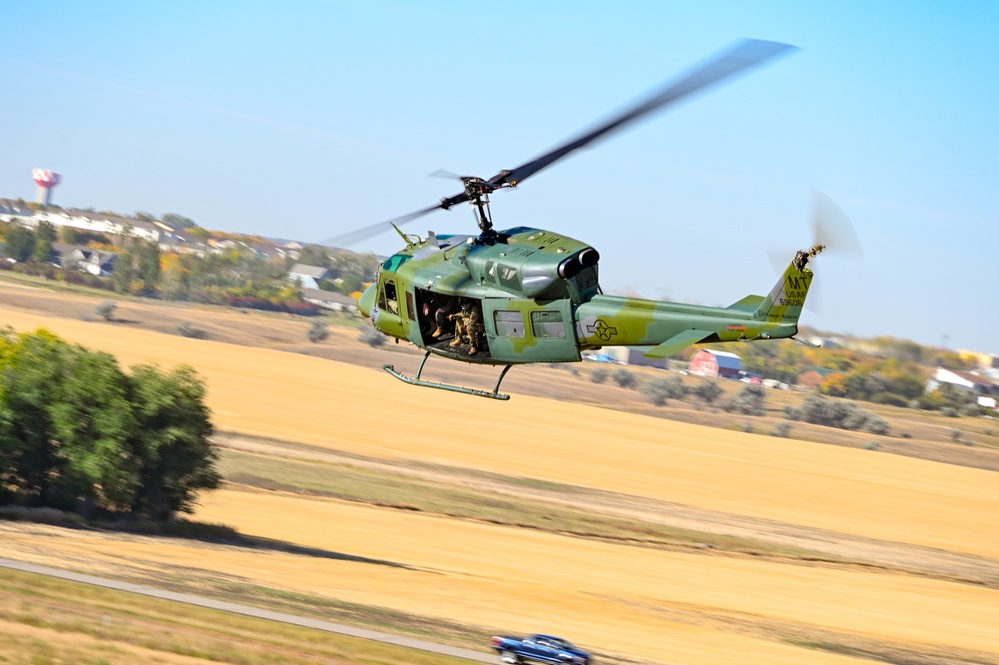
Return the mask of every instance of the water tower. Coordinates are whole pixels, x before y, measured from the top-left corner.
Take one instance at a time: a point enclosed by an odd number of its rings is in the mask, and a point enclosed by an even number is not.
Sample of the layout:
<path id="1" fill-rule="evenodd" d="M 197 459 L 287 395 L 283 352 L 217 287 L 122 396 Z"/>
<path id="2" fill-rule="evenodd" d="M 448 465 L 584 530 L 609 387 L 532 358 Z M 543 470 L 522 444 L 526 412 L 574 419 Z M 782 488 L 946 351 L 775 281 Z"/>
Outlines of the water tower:
<path id="1" fill-rule="evenodd" d="M 38 186 L 36 198 L 36 203 L 46 205 L 50 205 L 52 189 L 60 183 L 61 179 L 61 175 L 52 171 L 37 168 L 32 171 L 33 178 Z"/>

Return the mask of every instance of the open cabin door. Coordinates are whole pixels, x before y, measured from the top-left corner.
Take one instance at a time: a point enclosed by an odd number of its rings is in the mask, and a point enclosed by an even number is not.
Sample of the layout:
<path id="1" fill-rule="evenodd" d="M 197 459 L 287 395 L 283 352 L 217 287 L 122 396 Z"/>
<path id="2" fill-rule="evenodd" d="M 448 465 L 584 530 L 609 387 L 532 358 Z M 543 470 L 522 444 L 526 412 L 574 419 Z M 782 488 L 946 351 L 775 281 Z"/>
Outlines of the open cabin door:
<path id="1" fill-rule="evenodd" d="M 580 356 L 571 306 L 569 299 L 541 302 L 522 299 L 487 298 L 482 300 L 483 318 L 493 360 L 513 363 L 532 362 L 570 362 L 580 360 Z"/>

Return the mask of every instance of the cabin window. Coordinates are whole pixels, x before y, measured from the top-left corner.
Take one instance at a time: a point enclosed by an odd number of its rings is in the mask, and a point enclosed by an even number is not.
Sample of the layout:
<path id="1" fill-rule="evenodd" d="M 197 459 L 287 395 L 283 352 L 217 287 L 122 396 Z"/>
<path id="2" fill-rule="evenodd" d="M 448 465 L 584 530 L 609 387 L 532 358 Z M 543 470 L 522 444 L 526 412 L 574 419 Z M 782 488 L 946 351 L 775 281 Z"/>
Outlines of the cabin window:
<path id="1" fill-rule="evenodd" d="M 561 311 L 544 311 L 536 311 L 531 313 L 532 331 L 535 338 L 565 338 L 566 332 Z"/>
<path id="2" fill-rule="evenodd" d="M 498 263 L 495 268 L 498 278 L 498 284 L 503 287 L 513 290 L 519 290 L 521 286 L 517 268 Z"/>
<path id="3" fill-rule="evenodd" d="M 385 310 L 393 314 L 398 314 L 398 305 L 396 288 L 393 280 L 385 280 L 379 304 Z"/>
<path id="4" fill-rule="evenodd" d="M 519 311 L 505 310 L 496 310 L 494 313 L 494 325 L 497 336 L 512 338 L 523 338 L 526 336 L 525 329 L 525 323 L 523 313 Z"/>
<path id="5" fill-rule="evenodd" d="M 415 307 L 413 294 L 411 292 L 406 292 L 407 314 L 410 319 L 411 320 L 415 321 L 415 313 L 416 309 Z"/>

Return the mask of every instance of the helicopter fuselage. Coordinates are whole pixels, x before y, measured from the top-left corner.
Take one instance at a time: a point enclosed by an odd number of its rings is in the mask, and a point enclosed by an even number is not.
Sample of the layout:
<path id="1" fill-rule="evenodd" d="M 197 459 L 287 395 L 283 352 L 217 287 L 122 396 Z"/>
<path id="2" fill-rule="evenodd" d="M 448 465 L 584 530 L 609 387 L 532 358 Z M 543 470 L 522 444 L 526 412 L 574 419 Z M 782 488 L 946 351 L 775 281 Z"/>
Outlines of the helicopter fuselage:
<path id="1" fill-rule="evenodd" d="M 541 362 L 579 362 L 583 351 L 614 345 L 653 346 L 646 355 L 665 358 L 694 343 L 793 337 L 797 332 L 797 321 L 813 272 L 793 262 L 768 296 L 748 296 L 726 309 L 605 295 L 599 291 L 599 255 L 593 247 L 567 236 L 535 228 L 519 227 L 486 236 L 432 236 L 414 242 L 382 263 L 377 280 L 361 297 L 360 309 L 381 332 L 446 357 L 474 363 L 501 365 Z M 466 339 L 454 321 L 473 308 L 482 327 Z"/>

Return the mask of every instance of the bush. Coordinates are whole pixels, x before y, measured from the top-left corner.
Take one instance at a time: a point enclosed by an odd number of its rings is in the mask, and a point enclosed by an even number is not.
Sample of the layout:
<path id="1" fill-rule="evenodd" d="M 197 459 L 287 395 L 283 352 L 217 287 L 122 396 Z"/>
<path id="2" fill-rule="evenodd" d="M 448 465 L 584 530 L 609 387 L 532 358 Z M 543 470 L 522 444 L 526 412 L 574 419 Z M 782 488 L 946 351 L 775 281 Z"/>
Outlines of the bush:
<path id="1" fill-rule="evenodd" d="M 672 392 L 665 378 L 657 377 L 645 382 L 641 387 L 641 391 L 652 404 L 658 407 L 662 407 L 668 403 L 668 398 L 672 396 Z"/>
<path id="2" fill-rule="evenodd" d="M 794 421 L 800 421 L 804 419 L 803 409 L 801 408 L 789 405 L 784 408 L 784 415 L 786 419 Z"/>
<path id="3" fill-rule="evenodd" d="M 983 415 L 986 413 L 986 409 L 976 403 L 970 403 L 963 406 L 959 409 L 959 414 L 963 416 L 974 416 Z"/>
<path id="4" fill-rule="evenodd" d="M 326 322 L 321 320 L 314 320 L 311 324 L 307 332 L 307 338 L 314 343 L 318 343 L 328 338 L 330 334 L 329 328 Z"/>
<path id="5" fill-rule="evenodd" d="M 114 318 L 117 306 L 117 302 L 113 300 L 105 300 L 96 307 L 95 312 L 96 314 L 107 321 L 114 321 Z"/>
<path id="6" fill-rule="evenodd" d="M 771 433 L 772 436 L 783 438 L 789 438 L 791 431 L 792 427 L 791 423 L 783 422 L 781 423 L 777 423 Z"/>
<path id="7" fill-rule="evenodd" d="M 729 405 L 731 411 L 747 415 L 756 416 L 764 415 L 767 396 L 765 390 L 761 385 L 755 384 L 747 384 L 736 395 Z"/>
<path id="8" fill-rule="evenodd" d="M 619 368 L 613 375 L 614 380 L 621 388 L 635 388 L 638 382 L 633 372 L 624 368 Z"/>
<path id="9" fill-rule="evenodd" d="M 178 332 L 184 337 L 196 339 L 208 339 L 208 333 L 203 329 L 194 326 L 187 322 L 183 322 L 178 327 Z"/>
<path id="10" fill-rule="evenodd" d="M 591 372 L 590 377 L 591 381 L 598 384 L 602 384 L 610 377 L 610 373 L 607 369 L 603 368 L 598 368 Z"/>
<path id="11" fill-rule="evenodd" d="M 693 390 L 694 395 L 709 405 L 713 404 L 722 395 L 723 391 L 716 381 L 710 380 L 702 380 Z"/>
<path id="12" fill-rule="evenodd" d="M 872 433 L 884 435 L 890 432 L 890 424 L 884 419 L 852 402 L 832 399 L 816 395 L 810 395 L 803 404 L 800 410 L 800 419 L 810 423 L 850 430 L 859 430 L 866 429 Z"/>
<path id="13" fill-rule="evenodd" d="M 877 435 L 885 435 L 889 434 L 891 427 L 887 420 L 873 413 L 868 419 L 866 423 L 866 430 L 871 433 Z"/>
<path id="14" fill-rule="evenodd" d="M 380 347 L 385 344 L 387 340 L 387 336 L 382 333 L 378 330 L 374 328 L 368 328 L 360 337 L 360 341 L 365 343 L 374 348 Z"/>
<path id="15" fill-rule="evenodd" d="M 690 391 L 690 388 L 686 385 L 681 377 L 677 375 L 672 375 L 662 380 L 668 391 L 668 396 L 677 399 L 684 399 Z"/>
<path id="16" fill-rule="evenodd" d="M 872 403 L 903 407 L 907 407 L 908 403 L 904 397 L 893 393 L 884 392 L 873 395 L 870 399 Z"/>
<path id="17" fill-rule="evenodd" d="M 959 416 L 958 410 L 952 407 L 942 407 L 940 410 L 940 415 L 946 417 L 953 417 L 955 418 Z"/>

